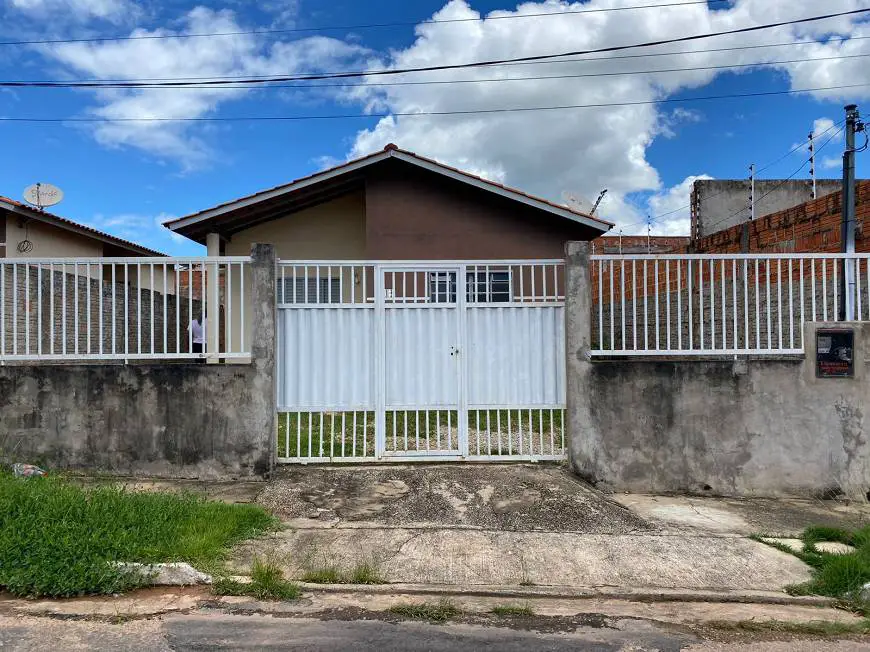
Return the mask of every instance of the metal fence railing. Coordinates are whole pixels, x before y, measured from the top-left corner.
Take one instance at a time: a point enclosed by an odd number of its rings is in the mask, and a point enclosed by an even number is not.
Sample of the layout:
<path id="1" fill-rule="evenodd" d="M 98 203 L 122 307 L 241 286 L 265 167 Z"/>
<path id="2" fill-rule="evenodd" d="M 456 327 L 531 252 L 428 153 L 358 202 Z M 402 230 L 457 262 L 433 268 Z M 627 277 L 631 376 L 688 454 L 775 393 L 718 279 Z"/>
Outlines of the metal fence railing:
<path id="1" fill-rule="evenodd" d="M 250 257 L 162 258 L 90 258 L 0 259 L 0 362 L 27 361 L 214 359 L 250 357 L 246 325 L 246 298 L 251 275 L 246 273 Z"/>
<path id="2" fill-rule="evenodd" d="M 822 321 L 870 321 L 870 254 L 804 254 L 591 255 L 592 319 L 592 356 L 708 355 L 791 355 L 804 353 L 804 323 Z"/>

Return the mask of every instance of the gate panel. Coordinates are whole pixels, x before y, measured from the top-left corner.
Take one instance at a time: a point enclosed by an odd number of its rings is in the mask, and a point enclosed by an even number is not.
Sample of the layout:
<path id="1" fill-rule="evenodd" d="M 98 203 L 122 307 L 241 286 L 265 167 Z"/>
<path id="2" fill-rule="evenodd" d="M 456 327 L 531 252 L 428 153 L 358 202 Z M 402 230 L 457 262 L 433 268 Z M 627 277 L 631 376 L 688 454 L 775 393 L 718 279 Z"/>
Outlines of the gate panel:
<path id="1" fill-rule="evenodd" d="M 384 454 L 390 456 L 459 455 L 461 450 L 461 418 L 460 299 L 464 290 L 459 266 L 427 268 L 383 268 L 381 277 L 384 291 L 384 398 L 385 420 Z"/>

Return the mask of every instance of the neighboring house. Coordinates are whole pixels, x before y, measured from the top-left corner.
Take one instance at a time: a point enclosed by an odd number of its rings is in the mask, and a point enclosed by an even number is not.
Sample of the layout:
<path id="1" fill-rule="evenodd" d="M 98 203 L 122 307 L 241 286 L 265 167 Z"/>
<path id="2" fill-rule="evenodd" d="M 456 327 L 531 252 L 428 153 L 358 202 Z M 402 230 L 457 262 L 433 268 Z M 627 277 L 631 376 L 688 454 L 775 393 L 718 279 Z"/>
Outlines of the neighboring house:
<path id="1" fill-rule="evenodd" d="M 0 258 L 42 258 L 75 257 L 80 258 L 161 256 L 165 254 L 47 212 L 33 208 L 11 199 L 0 196 Z"/>
<path id="2" fill-rule="evenodd" d="M 209 247 L 209 255 L 248 255 L 252 242 L 273 243 L 280 259 L 380 260 L 545 259 L 563 257 L 564 243 L 569 240 L 592 240 L 613 225 L 592 216 L 388 145 L 384 150 L 292 182 L 168 222 L 168 228 Z"/>

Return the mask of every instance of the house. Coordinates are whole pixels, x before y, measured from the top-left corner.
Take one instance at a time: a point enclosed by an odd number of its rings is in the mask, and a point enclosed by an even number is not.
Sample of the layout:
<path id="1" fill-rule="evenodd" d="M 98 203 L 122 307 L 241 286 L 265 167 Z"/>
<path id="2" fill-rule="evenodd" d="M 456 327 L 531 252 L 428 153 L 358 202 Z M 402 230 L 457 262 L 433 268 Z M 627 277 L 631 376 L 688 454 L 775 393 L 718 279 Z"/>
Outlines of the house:
<path id="1" fill-rule="evenodd" d="M 248 256 L 253 243 L 274 244 L 279 259 L 318 261 L 407 261 L 563 259 L 565 241 L 594 239 L 613 226 L 603 220 L 443 164 L 388 144 L 383 150 L 289 183 L 167 222 L 166 227 L 206 246 L 210 256 Z M 312 295 L 322 302 L 348 299 L 340 293 L 373 291 L 372 269 L 366 271 L 307 266 L 279 282 L 279 302 L 307 302 Z M 404 287 L 387 287 L 386 293 L 402 293 L 433 302 L 454 296 L 456 284 L 455 272 L 421 272 Z M 497 302 L 522 289 L 524 280 L 513 282 L 512 269 L 504 266 L 469 276 L 469 286 Z M 228 280 L 230 301 L 239 301 L 240 277 Z M 533 279 L 525 279 L 525 293 L 535 286 Z M 239 334 L 241 324 L 233 324 L 233 331 Z M 373 301 L 371 293 L 362 300 Z"/>
<path id="2" fill-rule="evenodd" d="M 274 244 L 279 259 L 375 260 L 436 260 L 541 259 L 563 258 L 564 243 L 569 240 L 591 240 L 613 226 L 598 218 L 462 171 L 389 144 L 384 150 L 282 185 L 168 222 L 166 227 L 208 247 L 210 255 L 247 255 L 253 242 Z"/>
<path id="3" fill-rule="evenodd" d="M 26 205 L 14 200 L 0 196 L 0 258 L 78 258 L 163 256 L 164 254 L 73 221 Z"/>

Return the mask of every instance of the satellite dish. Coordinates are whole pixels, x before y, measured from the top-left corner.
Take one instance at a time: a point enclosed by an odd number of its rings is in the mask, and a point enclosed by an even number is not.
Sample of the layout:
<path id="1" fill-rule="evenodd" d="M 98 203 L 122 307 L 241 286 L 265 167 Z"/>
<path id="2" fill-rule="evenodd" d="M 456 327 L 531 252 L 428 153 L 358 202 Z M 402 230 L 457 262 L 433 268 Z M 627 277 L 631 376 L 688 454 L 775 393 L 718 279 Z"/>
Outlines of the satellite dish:
<path id="1" fill-rule="evenodd" d="M 586 198 L 579 194 L 571 191 L 564 191 L 562 194 L 563 201 L 568 207 L 580 212 L 586 213 L 588 214 L 593 207 L 593 203 Z"/>
<path id="2" fill-rule="evenodd" d="M 37 183 L 25 188 L 23 197 L 26 202 L 41 209 L 48 206 L 52 206 L 58 204 L 63 200 L 64 194 L 59 188 L 51 184 L 45 183 Z"/>

